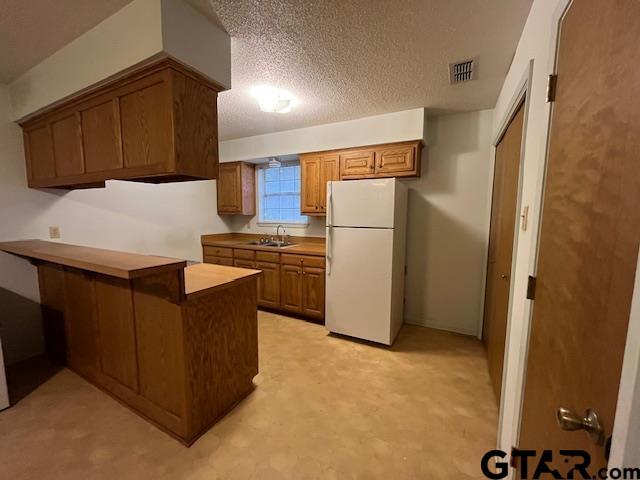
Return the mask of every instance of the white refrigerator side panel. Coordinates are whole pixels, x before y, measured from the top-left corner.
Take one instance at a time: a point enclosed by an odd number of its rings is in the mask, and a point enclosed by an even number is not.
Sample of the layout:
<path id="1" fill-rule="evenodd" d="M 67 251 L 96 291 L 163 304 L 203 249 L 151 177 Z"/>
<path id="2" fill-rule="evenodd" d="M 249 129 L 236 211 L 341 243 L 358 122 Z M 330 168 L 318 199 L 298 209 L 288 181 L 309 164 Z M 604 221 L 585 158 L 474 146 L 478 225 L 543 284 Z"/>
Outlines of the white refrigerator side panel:
<path id="1" fill-rule="evenodd" d="M 373 179 L 371 180 L 356 180 L 327 182 L 328 213 L 326 218 L 327 226 L 381 228 L 394 228 L 395 179 Z"/>
<path id="2" fill-rule="evenodd" d="M 396 190 L 396 200 L 395 223 L 393 243 L 392 291 L 391 332 L 391 344 L 404 323 L 404 295 L 405 285 L 406 245 L 407 216 L 408 200 L 408 190 L 406 186 L 399 181 Z"/>
<path id="3" fill-rule="evenodd" d="M 393 239 L 394 231 L 390 229 L 338 228 L 333 227 L 327 231 L 331 247 L 327 254 L 325 326 L 329 331 L 390 345 L 392 341 L 390 328 L 393 248 Z"/>

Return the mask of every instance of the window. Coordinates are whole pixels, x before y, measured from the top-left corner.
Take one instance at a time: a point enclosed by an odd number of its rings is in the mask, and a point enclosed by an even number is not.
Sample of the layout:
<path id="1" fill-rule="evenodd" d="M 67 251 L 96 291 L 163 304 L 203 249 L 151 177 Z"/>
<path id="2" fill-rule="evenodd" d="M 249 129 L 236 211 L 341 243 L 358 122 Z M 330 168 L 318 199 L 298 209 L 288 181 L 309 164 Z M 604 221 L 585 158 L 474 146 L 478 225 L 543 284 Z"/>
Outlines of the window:
<path id="1" fill-rule="evenodd" d="M 258 195 L 259 223 L 288 224 L 296 224 L 307 225 L 308 217 L 300 214 L 300 162 L 290 162 L 282 163 L 280 167 L 270 167 L 266 165 L 258 167 Z"/>

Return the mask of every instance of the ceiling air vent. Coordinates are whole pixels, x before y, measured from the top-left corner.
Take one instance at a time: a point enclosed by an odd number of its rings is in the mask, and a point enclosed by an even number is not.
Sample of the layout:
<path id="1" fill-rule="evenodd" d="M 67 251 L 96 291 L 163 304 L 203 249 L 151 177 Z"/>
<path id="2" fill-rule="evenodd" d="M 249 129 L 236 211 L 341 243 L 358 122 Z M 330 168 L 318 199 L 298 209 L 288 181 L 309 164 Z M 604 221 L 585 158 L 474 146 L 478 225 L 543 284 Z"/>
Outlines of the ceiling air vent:
<path id="1" fill-rule="evenodd" d="M 475 79 L 475 75 L 476 61 L 473 59 L 460 62 L 449 64 L 450 76 L 450 84 L 456 84 L 466 82 Z"/>

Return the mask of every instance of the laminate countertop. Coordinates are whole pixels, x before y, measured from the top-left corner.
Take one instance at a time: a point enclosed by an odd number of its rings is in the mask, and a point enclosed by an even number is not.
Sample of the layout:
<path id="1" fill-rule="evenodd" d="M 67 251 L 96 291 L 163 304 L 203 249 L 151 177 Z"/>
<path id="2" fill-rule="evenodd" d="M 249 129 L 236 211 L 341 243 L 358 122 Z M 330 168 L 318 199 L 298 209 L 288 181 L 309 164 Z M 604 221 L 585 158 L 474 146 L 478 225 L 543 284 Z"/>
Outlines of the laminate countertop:
<path id="1" fill-rule="evenodd" d="M 0 242 L 0 251 L 2 251 L 20 256 L 75 268 L 125 279 L 132 279 L 166 271 L 182 269 L 186 266 L 186 261 L 173 258 L 138 254 L 39 240 L 21 240 L 9 242 Z"/>
<path id="2" fill-rule="evenodd" d="M 237 284 L 249 278 L 260 275 L 262 271 L 258 270 L 219 265 L 207 264 L 196 264 L 185 267 L 185 293 L 188 300 L 199 296 L 206 295 L 218 290 L 228 288 Z"/>
<path id="3" fill-rule="evenodd" d="M 255 250 L 276 252 L 284 254 L 298 254 L 320 256 L 324 257 L 326 253 L 325 238 L 321 237 L 306 237 L 290 236 L 289 239 L 294 245 L 281 248 L 256 245 L 249 245 L 248 242 L 255 241 L 265 237 L 267 235 L 232 233 L 227 234 L 210 234 L 201 236 L 201 242 L 203 246 L 212 246 L 241 249 Z"/>

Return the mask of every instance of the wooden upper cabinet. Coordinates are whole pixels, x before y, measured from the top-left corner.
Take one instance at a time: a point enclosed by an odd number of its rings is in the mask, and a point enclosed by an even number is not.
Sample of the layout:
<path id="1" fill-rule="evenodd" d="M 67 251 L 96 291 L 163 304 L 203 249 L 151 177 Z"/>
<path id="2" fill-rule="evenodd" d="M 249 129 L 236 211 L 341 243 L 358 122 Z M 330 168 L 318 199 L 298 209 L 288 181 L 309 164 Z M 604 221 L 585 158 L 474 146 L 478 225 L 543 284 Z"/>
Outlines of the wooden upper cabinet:
<path id="1" fill-rule="evenodd" d="M 78 188 L 103 184 L 105 180 L 114 179 L 160 182 L 218 178 L 218 157 L 217 94 L 222 88 L 176 61 L 166 58 L 122 76 L 21 123 L 24 133 L 29 187 Z"/>
<path id="2" fill-rule="evenodd" d="M 55 161 L 51 128 L 51 124 L 47 123 L 43 125 L 37 125 L 29 129 L 24 129 L 25 155 L 32 160 L 27 163 L 27 170 L 30 184 L 33 182 L 45 182 L 56 177 Z"/>
<path id="3" fill-rule="evenodd" d="M 105 101 L 89 107 L 80 111 L 84 149 L 84 165 L 87 173 L 103 172 L 122 168 L 121 132 L 118 117 L 118 103 L 110 98 Z M 58 177 L 64 177 L 58 173 Z"/>
<path id="4" fill-rule="evenodd" d="M 376 176 L 414 176 L 420 172 L 421 142 L 413 142 L 411 143 L 392 145 L 379 148 L 375 150 L 375 172 Z"/>
<path id="5" fill-rule="evenodd" d="M 420 176 L 421 168 L 422 140 L 416 141 L 388 144 L 339 151 L 340 165 L 340 180 L 372 178 Z"/>
<path id="6" fill-rule="evenodd" d="M 255 215 L 255 165 L 244 162 L 229 162 L 220 165 L 217 183 L 217 208 L 219 214 L 224 214 Z"/>
<path id="7" fill-rule="evenodd" d="M 353 178 L 366 178 L 374 175 L 375 166 L 374 161 L 374 151 L 369 149 L 363 149 L 359 150 L 348 150 L 344 151 L 339 154 L 340 164 L 340 173 L 342 179 Z"/>
<path id="8" fill-rule="evenodd" d="M 326 185 L 328 181 L 336 181 L 340 179 L 339 168 L 339 158 L 337 153 L 329 153 L 325 154 L 317 154 L 301 155 L 300 159 L 301 165 L 301 213 L 308 215 L 326 215 Z"/>
<path id="9" fill-rule="evenodd" d="M 83 151 L 80 115 L 75 112 L 51 122 L 53 149 L 56 175 L 78 175 L 84 173 Z"/>

